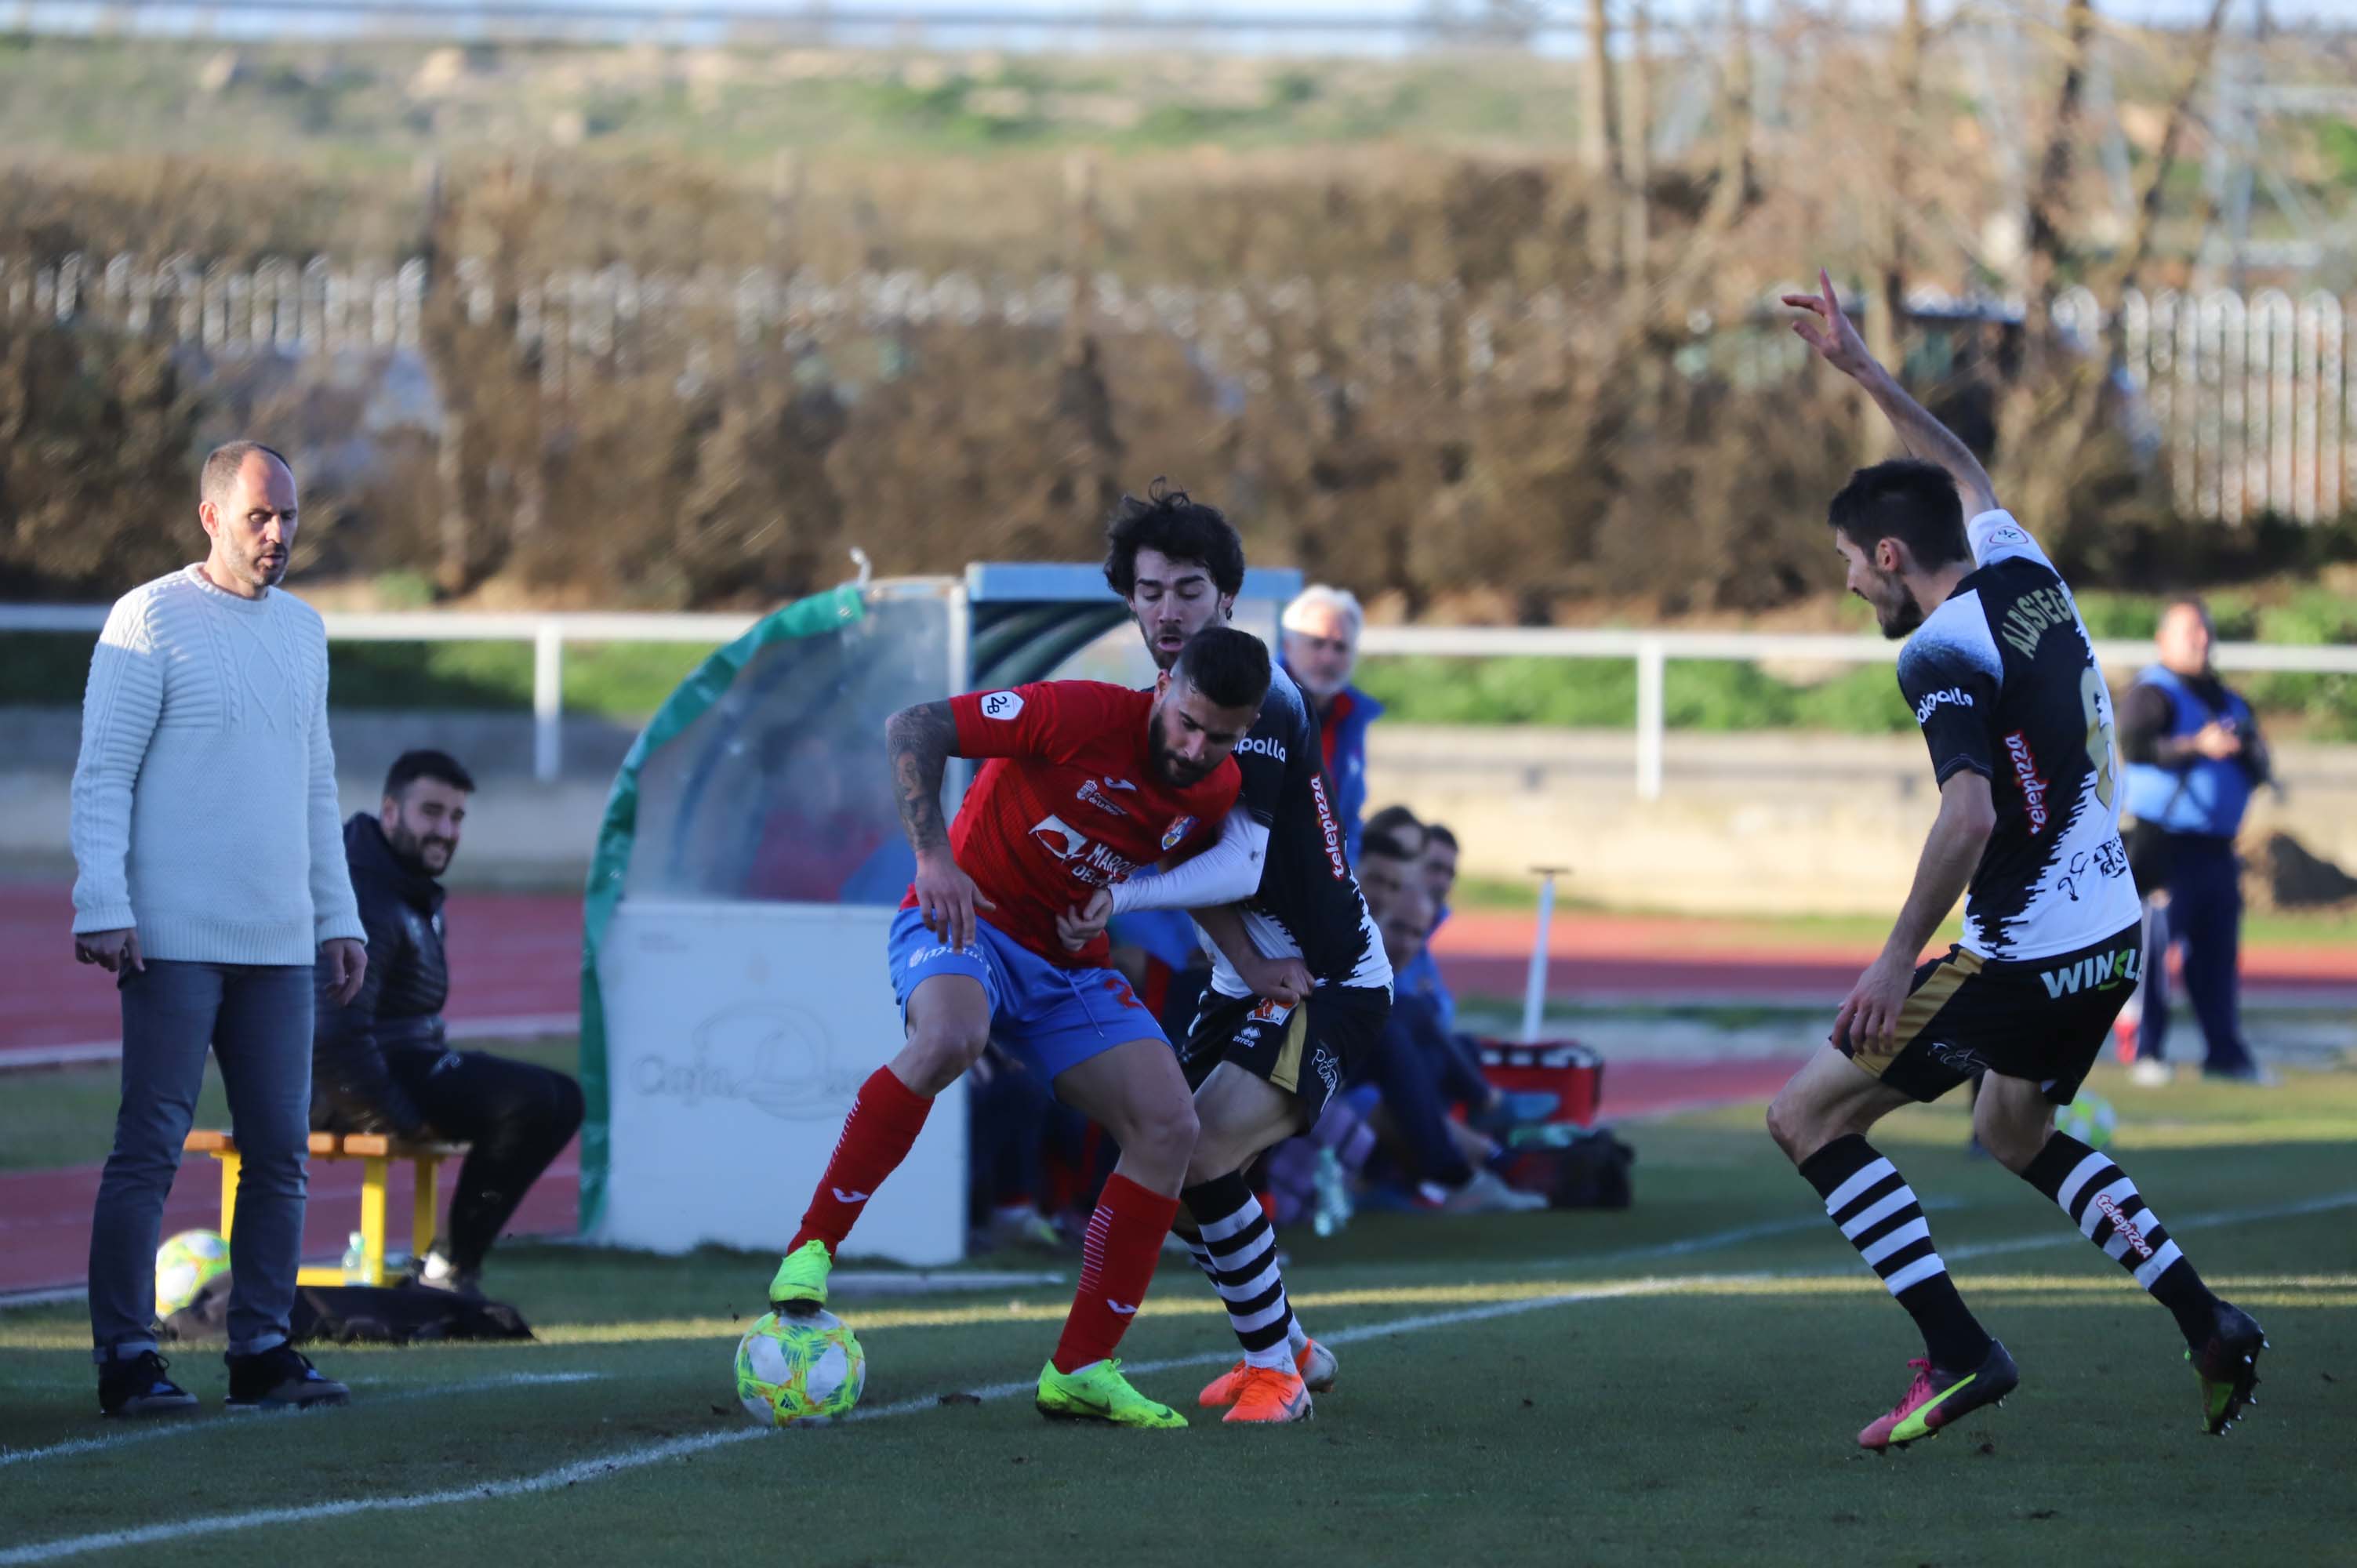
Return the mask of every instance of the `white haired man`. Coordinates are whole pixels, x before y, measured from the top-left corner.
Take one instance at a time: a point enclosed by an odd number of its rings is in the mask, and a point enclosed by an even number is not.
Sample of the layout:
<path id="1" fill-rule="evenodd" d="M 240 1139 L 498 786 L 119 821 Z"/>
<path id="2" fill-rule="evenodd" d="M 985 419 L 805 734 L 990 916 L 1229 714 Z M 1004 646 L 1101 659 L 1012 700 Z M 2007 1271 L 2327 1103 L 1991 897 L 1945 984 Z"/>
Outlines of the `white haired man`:
<path id="1" fill-rule="evenodd" d="M 1282 617 L 1282 663 L 1310 700 L 1318 720 L 1327 774 L 1333 783 L 1334 810 L 1342 825 L 1348 855 L 1354 865 L 1358 856 L 1366 797 L 1366 737 L 1368 727 L 1383 714 L 1383 706 L 1351 684 L 1364 618 L 1360 602 L 1349 591 L 1321 584 L 1309 585 L 1287 606 Z"/>
<path id="2" fill-rule="evenodd" d="M 284 458 L 257 442 L 237 441 L 214 451 L 203 465 L 199 518 L 211 542 L 208 559 L 135 589 L 115 603 L 93 653 L 71 800 L 76 957 L 115 974 L 123 1009 L 122 1100 L 93 1215 L 88 1283 L 102 1415 L 125 1418 L 190 1410 L 198 1401 L 169 1380 L 155 1337 L 154 1261 L 167 1196 L 180 1165 L 210 1046 L 220 1065 L 242 1159 L 228 1316 L 229 1409 L 342 1404 L 349 1391 L 320 1375 L 288 1342 L 306 1205 L 315 958 L 331 972 L 330 994 L 349 1003 L 366 972 L 364 932 L 345 858 L 327 714 L 328 659 L 321 617 L 278 588 L 297 528 L 296 484 Z"/>

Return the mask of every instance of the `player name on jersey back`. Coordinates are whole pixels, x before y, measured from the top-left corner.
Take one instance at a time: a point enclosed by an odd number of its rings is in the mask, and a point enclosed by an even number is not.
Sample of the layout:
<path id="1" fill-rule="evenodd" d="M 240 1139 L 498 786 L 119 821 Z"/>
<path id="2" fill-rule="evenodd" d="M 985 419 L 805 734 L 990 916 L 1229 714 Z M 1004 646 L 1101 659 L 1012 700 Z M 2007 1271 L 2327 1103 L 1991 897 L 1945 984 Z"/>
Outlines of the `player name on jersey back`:
<path id="1" fill-rule="evenodd" d="M 1943 786 L 1961 768 L 1988 778 L 1997 821 L 1966 894 L 1964 946 L 1993 961 L 2024 961 L 2082 950 L 2138 920 L 2140 907 L 2119 836 L 2119 770 L 2110 693 L 2072 598 L 2037 542 L 2008 514 L 1994 510 L 1973 519 L 1967 529 L 1977 564 L 1910 638 L 1900 657 L 1900 688 L 1927 741 L 1936 779 Z"/>

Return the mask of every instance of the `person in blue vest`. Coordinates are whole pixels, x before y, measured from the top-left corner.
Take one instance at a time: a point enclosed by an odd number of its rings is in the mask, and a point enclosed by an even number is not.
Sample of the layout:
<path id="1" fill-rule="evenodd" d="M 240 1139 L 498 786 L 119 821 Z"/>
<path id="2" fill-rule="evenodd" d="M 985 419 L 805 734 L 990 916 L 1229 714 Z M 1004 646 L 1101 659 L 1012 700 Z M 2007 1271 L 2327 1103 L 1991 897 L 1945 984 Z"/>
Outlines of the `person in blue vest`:
<path id="1" fill-rule="evenodd" d="M 1368 727 L 1383 714 L 1383 706 L 1351 684 L 1364 618 L 1359 601 L 1348 591 L 1322 584 L 1309 585 L 1287 606 L 1282 616 L 1281 659 L 1286 671 L 1312 702 L 1320 727 L 1327 777 L 1336 794 L 1330 807 L 1343 828 L 1347 858 L 1355 865 L 1359 855 L 1367 794 L 1366 740 Z"/>
<path id="2" fill-rule="evenodd" d="M 2165 1083 L 2170 1074 L 2164 1054 L 2169 1017 L 2166 955 L 2173 941 L 2184 943 L 2183 982 L 2207 1040 L 2205 1077 L 2251 1083 L 2270 1081 L 2241 1034 L 2237 999 L 2238 945 L 2243 902 L 2235 840 L 2253 791 L 2270 779 L 2268 752 L 2247 702 L 2226 687 L 2210 665 L 2214 626 L 2201 600 L 2189 596 L 2168 605 L 2155 635 L 2160 661 L 2143 671 L 2119 706 L 2119 748 L 2126 763 L 2124 814 L 2133 821 L 2126 836 L 2134 875 L 2147 900 L 2146 972 L 2134 1073 L 2141 1084 Z"/>

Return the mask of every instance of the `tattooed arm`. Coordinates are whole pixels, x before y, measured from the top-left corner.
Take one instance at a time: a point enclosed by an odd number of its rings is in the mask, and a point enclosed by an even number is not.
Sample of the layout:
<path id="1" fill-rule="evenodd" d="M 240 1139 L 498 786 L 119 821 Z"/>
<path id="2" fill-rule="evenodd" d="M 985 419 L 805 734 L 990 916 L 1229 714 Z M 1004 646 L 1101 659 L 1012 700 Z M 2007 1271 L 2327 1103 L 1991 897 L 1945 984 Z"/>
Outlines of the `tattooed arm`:
<path id="1" fill-rule="evenodd" d="M 978 911 L 995 908 L 953 860 L 940 799 L 948 758 L 956 753 L 957 726 L 949 703 L 938 702 L 913 705 L 896 712 L 887 723 L 886 734 L 896 801 L 907 836 L 916 854 L 918 869 L 912 885 L 926 928 L 950 945 L 962 949 L 974 945 Z"/>

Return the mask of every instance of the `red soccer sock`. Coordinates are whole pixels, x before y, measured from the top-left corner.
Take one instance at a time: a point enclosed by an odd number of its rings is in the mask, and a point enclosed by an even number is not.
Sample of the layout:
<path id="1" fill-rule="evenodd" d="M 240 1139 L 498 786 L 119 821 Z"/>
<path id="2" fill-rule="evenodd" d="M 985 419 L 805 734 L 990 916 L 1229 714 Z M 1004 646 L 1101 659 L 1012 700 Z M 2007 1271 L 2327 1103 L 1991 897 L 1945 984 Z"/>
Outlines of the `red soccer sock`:
<path id="1" fill-rule="evenodd" d="M 863 1084 L 830 1161 L 788 1251 L 794 1251 L 814 1238 L 824 1242 L 832 1257 L 850 1232 L 869 1197 L 908 1155 L 934 1102 L 907 1088 L 888 1068 L 881 1068 Z"/>
<path id="2" fill-rule="evenodd" d="M 1117 1173 L 1107 1180 L 1086 1231 L 1082 1268 L 1073 1304 L 1051 1361 L 1060 1372 L 1069 1373 L 1111 1356 L 1146 1295 L 1158 1262 L 1163 1240 L 1177 1213 L 1178 1197 L 1157 1194 Z"/>

